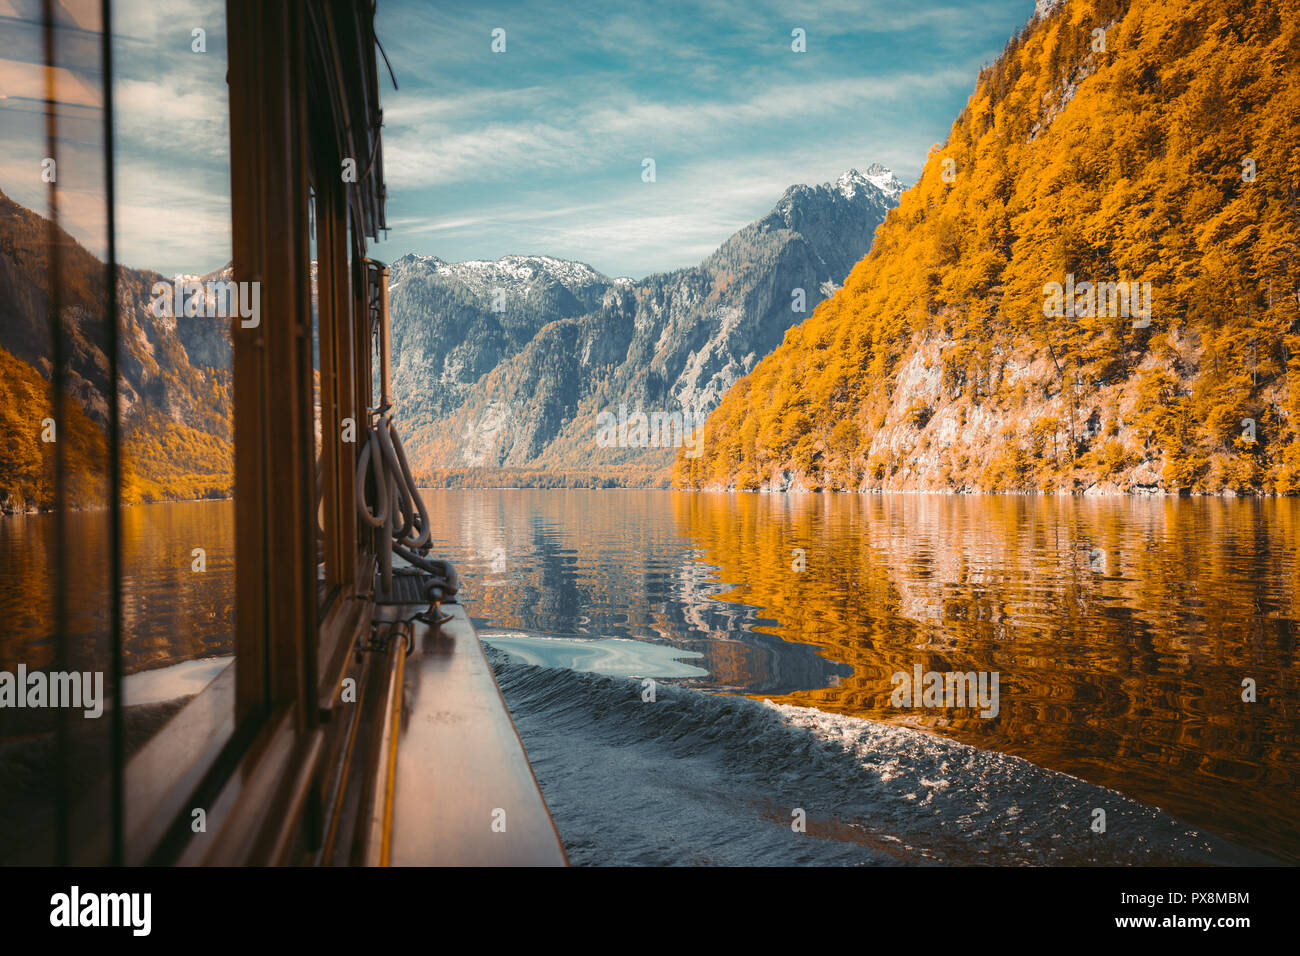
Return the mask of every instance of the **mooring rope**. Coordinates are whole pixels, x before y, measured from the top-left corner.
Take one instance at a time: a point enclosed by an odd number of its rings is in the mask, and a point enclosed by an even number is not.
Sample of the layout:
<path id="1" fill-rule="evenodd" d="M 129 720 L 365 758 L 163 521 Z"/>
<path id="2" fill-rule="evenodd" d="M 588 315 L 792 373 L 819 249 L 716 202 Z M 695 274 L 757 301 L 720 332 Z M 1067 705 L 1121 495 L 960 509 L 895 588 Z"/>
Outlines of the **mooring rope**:
<path id="1" fill-rule="evenodd" d="M 432 527 L 431 518 L 412 475 L 399 434 L 389 415 L 383 415 L 370 430 L 358 460 L 355 488 L 356 503 L 359 518 L 371 527 L 385 532 L 376 536 L 382 589 L 385 594 L 392 593 L 393 579 L 392 557 L 394 553 L 412 565 L 441 578 L 440 591 L 449 597 L 458 590 L 455 572 L 448 562 L 427 559 Z M 365 496 L 368 481 L 374 486 L 376 500 L 373 511 Z"/>

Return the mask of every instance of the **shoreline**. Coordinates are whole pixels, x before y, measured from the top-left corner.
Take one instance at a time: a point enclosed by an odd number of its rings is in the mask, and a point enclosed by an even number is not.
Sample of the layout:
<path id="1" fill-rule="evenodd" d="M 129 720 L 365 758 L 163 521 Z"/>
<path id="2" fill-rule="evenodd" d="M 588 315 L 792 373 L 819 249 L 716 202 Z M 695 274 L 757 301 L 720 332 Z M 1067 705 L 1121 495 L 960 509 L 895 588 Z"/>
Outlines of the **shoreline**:
<path id="1" fill-rule="evenodd" d="M 1098 499 L 1169 500 L 1203 499 L 1260 501 L 1298 499 L 1300 495 L 1255 490 L 1236 492 L 1229 489 L 1218 492 L 1182 490 L 1093 490 L 1094 486 L 1082 491 L 1049 491 L 1038 489 L 1014 491 L 988 491 L 975 489 L 883 488 L 854 489 L 805 487 L 744 489 L 714 485 L 700 488 L 678 488 L 666 486 L 614 485 L 482 485 L 458 484 L 435 486 L 421 485 L 420 491 L 596 491 L 661 491 L 691 494 L 796 495 L 857 495 L 861 496 L 928 495 L 951 497 L 998 497 Z M 230 497 L 172 499 L 122 504 L 123 509 L 175 504 L 213 502 L 232 502 L 236 498 Z M 55 513 L 54 508 L 0 510 L 0 518 L 20 518 L 49 516 Z M 72 513 L 107 513 L 110 509 L 105 505 L 69 508 Z"/>
<path id="2" fill-rule="evenodd" d="M 854 489 L 793 487 L 786 489 L 763 487 L 756 489 L 742 489 L 714 485 L 696 489 L 668 489 L 689 492 L 787 495 L 792 494 L 904 495 L 940 495 L 954 497 L 1017 497 L 1072 498 L 1185 499 L 1191 498 L 1238 499 L 1295 499 L 1300 495 L 1255 490 L 1236 492 L 1229 489 L 1220 492 L 1183 490 L 1093 491 L 1091 487 L 1082 491 L 1072 490 L 1049 491 L 1040 489 L 991 491 L 975 489 L 881 488 Z"/>
<path id="3" fill-rule="evenodd" d="M 204 502 L 235 501 L 234 495 L 229 496 L 174 499 L 164 499 L 144 502 L 122 503 L 121 508 L 131 508 L 155 505 Z M 0 508 L 0 516 L 9 517 L 20 517 L 50 515 L 55 514 L 56 508 L 44 508 L 18 509 Z M 87 513 L 108 512 L 111 508 L 105 504 L 100 505 L 69 507 L 69 511 L 77 513 Z"/>

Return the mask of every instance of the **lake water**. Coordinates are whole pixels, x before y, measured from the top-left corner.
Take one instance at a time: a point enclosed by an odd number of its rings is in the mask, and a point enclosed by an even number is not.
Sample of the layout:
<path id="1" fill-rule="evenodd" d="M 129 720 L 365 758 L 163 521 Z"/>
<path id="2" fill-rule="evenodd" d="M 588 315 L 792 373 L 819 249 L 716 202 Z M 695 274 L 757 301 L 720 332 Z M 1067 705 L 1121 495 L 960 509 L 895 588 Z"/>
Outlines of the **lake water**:
<path id="1" fill-rule="evenodd" d="M 703 494 L 624 490 L 439 490 L 425 493 L 438 522 L 435 550 L 462 571 L 462 599 L 480 631 L 562 837 L 574 862 L 735 863 L 859 862 L 1154 863 L 1300 861 L 1300 675 L 1296 657 L 1300 502 L 1012 497 Z M 126 511 L 128 671 L 230 653 L 233 510 L 228 502 L 143 506 Z M 0 667 L 41 663 L 45 518 L 0 518 Z M 983 717 L 978 706 L 898 706 L 893 676 L 918 672 L 997 674 L 997 715 Z M 103 567 L 101 520 L 89 516 L 77 565 L 88 569 L 70 628 L 90 640 L 105 609 L 94 575 Z M 206 547 L 208 572 L 191 572 L 191 548 Z M 1257 700 L 1243 701 L 1243 682 L 1253 682 Z"/>
<path id="2" fill-rule="evenodd" d="M 124 669 L 128 675 L 195 659 L 233 653 L 234 602 L 233 587 L 234 505 L 229 501 L 195 501 L 129 507 L 122 511 Z M 0 670 L 13 670 L 21 662 L 29 668 L 50 666 L 55 651 L 49 638 L 55 573 L 52 548 L 54 521 L 51 515 L 0 516 Z M 107 668 L 109 596 L 109 532 L 107 511 L 85 511 L 67 515 L 67 533 L 75 545 L 68 559 L 67 631 L 71 636 L 69 669 Z M 202 549 L 202 571 L 196 571 L 195 549 Z"/>

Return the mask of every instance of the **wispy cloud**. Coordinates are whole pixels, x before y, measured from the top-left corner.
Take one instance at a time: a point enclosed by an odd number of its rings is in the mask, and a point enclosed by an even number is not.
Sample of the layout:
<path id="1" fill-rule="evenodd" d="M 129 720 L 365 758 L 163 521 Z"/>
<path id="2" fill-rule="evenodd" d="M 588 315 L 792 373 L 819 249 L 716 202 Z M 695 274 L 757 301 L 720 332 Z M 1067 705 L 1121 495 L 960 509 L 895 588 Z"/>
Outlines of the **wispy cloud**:
<path id="1" fill-rule="evenodd" d="M 878 0 L 834 0 L 792 4 L 770 0 L 609 4 L 578 0 L 559 18 L 533 3 L 423 5 L 409 2 L 380 5 L 379 31 L 402 87 L 385 98 L 385 166 L 393 231 L 387 256 L 416 250 L 455 259 L 529 252 L 585 258 L 606 273 L 642 275 L 695 261 L 738 227 L 765 213 L 790 184 L 830 179 L 849 167 L 883 161 L 907 181 L 919 173 L 929 146 L 944 139 L 979 72 L 1032 13 L 1033 2 L 918 0 L 903 7 Z M 507 52 L 491 53 L 491 31 L 506 30 Z M 807 53 L 791 50 L 791 31 L 797 27 L 807 36 Z M 642 159 L 655 159 L 657 182 L 642 183 Z"/>
<path id="2" fill-rule="evenodd" d="M 975 63 L 959 67 L 871 78 L 812 79 L 800 84 L 773 84 L 750 93 L 745 99 L 677 104 L 636 99 L 636 94 L 609 96 L 577 106 L 559 101 L 546 111 L 546 119 L 492 120 L 482 110 L 468 107 L 454 121 L 448 116 L 403 123 L 399 117 L 391 122 L 385 140 L 386 177 L 394 188 L 431 186 L 480 179 L 487 175 L 527 175 L 541 169 L 563 169 L 578 173 L 619 162 L 638 175 L 645 154 L 667 163 L 683 152 L 693 157 L 708 153 L 712 144 L 730 144 L 740 140 L 757 149 L 785 151 L 790 143 L 777 132 L 783 124 L 834 123 L 836 118 L 865 105 L 904 104 L 908 98 L 946 89 L 970 79 Z M 494 108 L 515 106 L 504 92 L 495 97 Z M 535 100 L 535 88 L 522 93 L 521 100 Z M 476 114 L 484 125 L 466 129 Z"/>
<path id="3" fill-rule="evenodd" d="M 225 75 L 224 5 L 218 0 L 125 0 L 114 4 L 115 115 L 118 257 L 125 264 L 171 272 L 205 271 L 224 264 L 230 258 L 229 143 Z M 0 186 L 17 201 L 45 215 L 52 187 L 57 189 L 61 225 L 97 256 L 106 251 L 103 85 L 100 60 L 98 0 L 61 0 L 57 7 L 59 65 L 54 74 L 57 104 L 57 180 L 53 187 L 40 179 L 40 163 L 48 151 L 44 119 L 45 81 L 37 3 L 10 4 L 9 20 L 0 6 L 0 45 L 8 56 L 0 61 Z M 194 52 L 192 31 L 198 27 L 206 32 L 206 52 Z"/>
<path id="4" fill-rule="evenodd" d="M 883 161 L 906 181 L 916 177 L 930 144 L 944 139 L 978 72 L 1032 13 L 1033 0 L 793 0 L 633 0 L 624 4 L 575 0 L 562 10 L 534 1 L 429 4 L 416 0 L 380 0 L 378 30 L 402 88 L 382 92 L 391 236 L 378 255 L 420 251 L 453 260 L 532 252 L 582 259 L 609 274 L 643 275 L 697 261 L 741 226 L 766 212 L 789 184 L 830 180 L 848 167 Z M 122 0 L 115 8 L 119 256 L 130 264 L 171 272 L 212 269 L 229 259 L 229 147 L 225 79 L 224 4 L 219 0 Z M 59 187 L 64 223 L 89 248 L 103 247 L 100 84 L 92 45 L 83 44 L 84 62 L 60 75 L 63 106 Z M 47 193 L 38 176 L 44 134 L 35 112 L 44 84 L 32 30 L 11 18 L 0 64 L 0 102 L 0 188 L 42 212 Z M 69 33 L 96 28 L 98 0 L 65 0 Z M 494 55 L 489 47 L 494 28 L 507 30 L 507 53 Z M 206 30 L 208 53 L 191 52 L 191 31 Z M 807 34 L 807 53 L 791 51 L 791 30 Z M 642 159 L 656 160 L 656 182 L 642 182 Z"/>

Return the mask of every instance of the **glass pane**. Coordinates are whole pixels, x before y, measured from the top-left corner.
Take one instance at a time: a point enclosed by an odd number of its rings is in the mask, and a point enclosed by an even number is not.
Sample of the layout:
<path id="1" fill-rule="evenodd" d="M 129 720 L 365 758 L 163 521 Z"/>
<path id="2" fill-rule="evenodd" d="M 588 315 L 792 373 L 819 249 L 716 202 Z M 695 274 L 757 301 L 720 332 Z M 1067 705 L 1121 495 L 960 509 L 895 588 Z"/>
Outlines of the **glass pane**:
<path id="1" fill-rule="evenodd" d="M 0 862 L 108 862 L 113 761 L 144 755 L 190 699 L 222 674 L 233 677 L 233 481 L 230 323 L 256 308 L 254 291 L 231 286 L 230 185 L 224 5 L 186 0 L 161 11 L 150 1 L 116 2 L 112 29 L 117 310 L 107 310 L 108 211 L 100 4 L 55 3 L 54 70 L 46 71 L 40 3 L 19 3 L 0 19 L 0 125 L 4 127 L 0 229 L 0 272 L 13 280 L 0 305 L 0 510 L 0 573 L 0 676 L 39 673 L 67 694 L 73 675 L 85 675 L 93 707 L 49 706 L 0 710 Z M 112 728 L 114 549 L 110 445 L 113 395 L 117 394 L 121 460 L 120 558 L 122 751 L 115 751 Z M 149 819 L 153 798 L 199 754 L 185 753 L 126 779 L 128 835 Z M 52 89 L 57 136 L 51 149 L 46 134 L 46 91 Z M 110 319 L 116 315 L 118 378 L 110 378 Z M 56 466 L 63 461 L 65 509 L 56 510 Z M 61 317 L 61 340 L 52 335 L 54 304 Z M 55 435 L 41 424 L 59 417 Z M 56 211 L 61 233 L 48 226 Z M 61 390 L 62 415 L 53 408 Z"/>
<path id="2" fill-rule="evenodd" d="M 318 609 L 323 617 L 328 599 L 330 584 L 327 571 L 327 556 L 326 533 L 330 523 L 324 501 L 325 475 L 326 464 L 322 439 L 322 356 L 321 341 L 320 280 L 323 274 L 320 267 L 319 206 L 315 190 L 311 188 L 308 197 L 311 280 L 312 407 L 313 411 L 313 449 L 315 463 L 312 492 L 314 496 L 314 538 L 316 549 L 316 581 Z"/>
<path id="3" fill-rule="evenodd" d="M 117 247 L 122 268 L 123 328 L 122 424 L 124 469 L 123 556 L 126 705 L 170 713 L 214 679 L 233 661 L 234 563 L 232 323 L 253 316 L 260 300 L 254 289 L 232 284 L 227 53 L 223 4 L 206 0 L 182 0 L 163 9 L 146 0 L 114 4 L 114 84 Z"/>
<path id="4" fill-rule="evenodd" d="M 57 6 L 47 39 L 40 3 L 14 6 L 0 20 L 0 148 L 0 277 L 0 469 L 0 635 L 0 863 L 106 862 L 94 838 L 107 830 L 110 808 L 101 784 L 111 776 L 112 737 L 109 546 L 110 539 L 107 430 L 111 384 L 107 374 L 103 83 L 98 5 Z"/>

